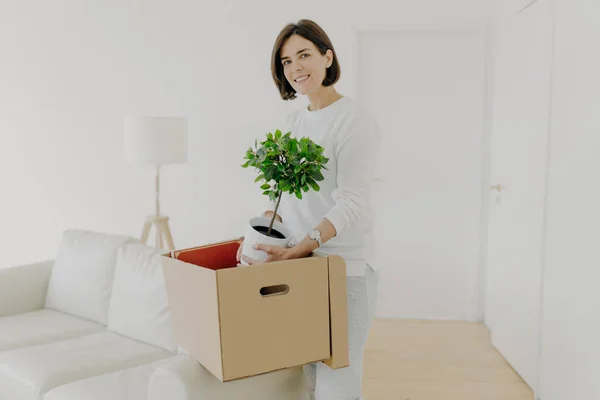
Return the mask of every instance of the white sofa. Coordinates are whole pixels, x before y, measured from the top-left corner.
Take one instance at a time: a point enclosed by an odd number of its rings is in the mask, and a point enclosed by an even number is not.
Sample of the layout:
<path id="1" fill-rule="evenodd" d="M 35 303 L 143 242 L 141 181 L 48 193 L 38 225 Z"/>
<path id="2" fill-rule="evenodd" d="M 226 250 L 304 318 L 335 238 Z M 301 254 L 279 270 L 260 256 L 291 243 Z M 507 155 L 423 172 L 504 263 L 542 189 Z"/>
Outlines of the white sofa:
<path id="1" fill-rule="evenodd" d="M 305 383 L 301 368 L 294 368 L 223 384 L 198 363 L 186 356 L 185 350 L 178 346 L 173 334 L 158 250 L 147 246 L 130 237 L 78 230 L 69 230 L 64 232 L 55 260 L 4 269 L 0 269 L 0 400 L 219 400 L 223 399 L 278 400 L 297 400 L 305 396 Z"/>

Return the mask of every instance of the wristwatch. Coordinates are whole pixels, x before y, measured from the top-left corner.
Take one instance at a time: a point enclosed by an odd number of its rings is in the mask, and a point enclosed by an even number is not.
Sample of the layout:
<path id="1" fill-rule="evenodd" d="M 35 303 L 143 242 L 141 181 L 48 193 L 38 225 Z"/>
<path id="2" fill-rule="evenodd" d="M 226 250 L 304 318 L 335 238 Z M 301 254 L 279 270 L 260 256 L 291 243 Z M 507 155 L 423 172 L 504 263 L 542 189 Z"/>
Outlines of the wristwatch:
<path id="1" fill-rule="evenodd" d="M 310 239 L 316 240 L 320 248 L 321 245 L 322 247 L 322 242 L 321 235 L 320 231 L 316 229 L 311 229 L 308 235 Z"/>

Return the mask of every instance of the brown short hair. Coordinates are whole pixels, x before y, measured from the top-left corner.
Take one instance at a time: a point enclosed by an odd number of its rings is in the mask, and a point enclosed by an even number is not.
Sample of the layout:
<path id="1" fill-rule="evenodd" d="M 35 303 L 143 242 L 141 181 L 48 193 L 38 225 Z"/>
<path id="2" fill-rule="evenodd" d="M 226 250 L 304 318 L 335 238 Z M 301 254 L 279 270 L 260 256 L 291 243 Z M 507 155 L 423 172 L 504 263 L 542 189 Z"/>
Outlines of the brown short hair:
<path id="1" fill-rule="evenodd" d="M 298 35 L 312 42 L 321 54 L 325 55 L 327 50 L 331 50 L 333 54 L 333 58 L 331 66 L 327 69 L 326 76 L 323 82 L 323 86 L 329 86 L 335 84 L 340 78 L 341 72 L 336 53 L 332 44 L 328 36 L 322 28 L 316 22 L 306 19 L 302 19 L 295 23 L 287 24 L 280 32 L 274 44 L 271 59 L 271 74 L 283 100 L 292 100 L 296 98 L 296 92 L 284 76 L 283 68 L 280 55 L 281 49 L 286 41 L 293 35 Z"/>

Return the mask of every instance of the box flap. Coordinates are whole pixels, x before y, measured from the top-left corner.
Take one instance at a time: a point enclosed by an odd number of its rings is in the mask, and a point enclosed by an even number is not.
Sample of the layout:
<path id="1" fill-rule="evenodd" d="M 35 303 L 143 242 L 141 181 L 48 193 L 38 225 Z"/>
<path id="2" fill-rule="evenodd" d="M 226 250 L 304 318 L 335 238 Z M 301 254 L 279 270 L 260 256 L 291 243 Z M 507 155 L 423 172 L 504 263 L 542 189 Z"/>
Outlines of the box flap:
<path id="1" fill-rule="evenodd" d="M 348 322 L 347 294 L 346 279 L 346 267 L 345 260 L 339 256 L 328 256 L 330 315 L 330 322 L 331 358 L 323 362 L 333 369 L 343 368 L 349 366 Z"/>
<path id="2" fill-rule="evenodd" d="M 221 380 L 223 375 L 221 352 L 220 325 L 218 311 L 218 298 L 216 278 L 216 271 L 171 258 L 170 256 L 161 256 L 169 307 L 172 317 L 174 331 L 177 342 L 194 358 Z"/>

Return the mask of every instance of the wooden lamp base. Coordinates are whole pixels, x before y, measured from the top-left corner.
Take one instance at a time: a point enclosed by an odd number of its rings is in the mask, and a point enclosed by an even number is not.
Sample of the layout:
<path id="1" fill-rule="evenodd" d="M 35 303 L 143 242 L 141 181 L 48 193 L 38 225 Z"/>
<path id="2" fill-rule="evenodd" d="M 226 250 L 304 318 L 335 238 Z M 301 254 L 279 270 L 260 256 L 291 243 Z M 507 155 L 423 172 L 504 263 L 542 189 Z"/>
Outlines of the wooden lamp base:
<path id="1" fill-rule="evenodd" d="M 166 241 L 167 249 L 171 250 L 175 250 L 175 248 L 173 240 L 168 221 L 170 217 L 164 216 L 148 216 L 142 230 L 141 241 L 145 243 L 147 242 L 152 226 L 154 226 L 156 230 L 156 248 L 163 248 L 163 243 Z"/>

